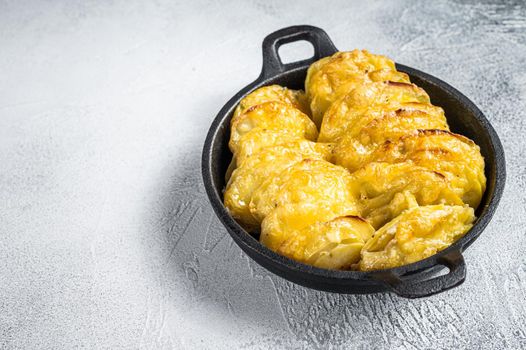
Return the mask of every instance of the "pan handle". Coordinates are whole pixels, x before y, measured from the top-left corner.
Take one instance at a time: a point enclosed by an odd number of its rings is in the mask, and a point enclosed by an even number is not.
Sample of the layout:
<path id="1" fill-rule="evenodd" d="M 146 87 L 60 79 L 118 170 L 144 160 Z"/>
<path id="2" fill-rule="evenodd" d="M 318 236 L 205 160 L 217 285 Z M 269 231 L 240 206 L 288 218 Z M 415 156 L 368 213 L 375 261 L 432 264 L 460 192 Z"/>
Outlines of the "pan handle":
<path id="1" fill-rule="evenodd" d="M 455 251 L 439 258 L 438 263 L 450 269 L 446 275 L 441 275 L 425 280 L 419 280 L 417 273 L 409 279 L 402 278 L 391 273 L 377 276 L 377 279 L 381 280 L 389 289 L 401 297 L 410 298 L 417 298 L 430 296 L 451 289 L 460 285 L 464 282 L 466 275 L 466 264 L 460 251 Z"/>
<path id="2" fill-rule="evenodd" d="M 262 47 L 263 53 L 263 66 L 260 78 L 267 78 L 283 72 L 308 65 L 322 58 L 333 54 L 338 51 L 325 31 L 317 27 L 306 25 L 299 25 L 284 28 L 276 31 L 268 35 L 263 41 Z M 284 44 L 302 40 L 310 42 L 314 48 L 314 56 L 307 59 L 290 63 L 284 64 L 279 56 L 278 49 Z"/>

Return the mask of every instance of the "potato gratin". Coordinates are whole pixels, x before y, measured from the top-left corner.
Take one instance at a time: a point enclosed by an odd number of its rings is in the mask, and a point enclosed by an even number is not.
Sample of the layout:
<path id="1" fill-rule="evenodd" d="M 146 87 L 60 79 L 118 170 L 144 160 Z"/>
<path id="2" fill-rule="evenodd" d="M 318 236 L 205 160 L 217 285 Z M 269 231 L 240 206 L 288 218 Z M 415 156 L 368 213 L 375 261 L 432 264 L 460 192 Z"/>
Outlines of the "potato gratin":
<path id="1" fill-rule="evenodd" d="M 470 229 L 475 218 L 474 213 L 485 190 L 484 160 L 477 145 L 468 138 L 451 132 L 442 108 L 432 105 L 426 92 L 410 82 L 408 75 L 397 71 L 393 61 L 383 56 L 371 54 L 363 49 L 350 52 L 339 52 L 316 62 L 310 66 L 305 83 L 305 92 L 292 90 L 276 85 L 263 87 L 246 96 L 237 106 L 232 119 L 229 147 L 234 156 L 226 176 L 228 181 L 224 194 L 224 203 L 230 213 L 247 231 L 260 234 L 260 242 L 280 254 L 304 263 L 327 269 L 352 269 L 366 271 L 391 268 L 415 262 L 430 256 L 448 247 Z"/>

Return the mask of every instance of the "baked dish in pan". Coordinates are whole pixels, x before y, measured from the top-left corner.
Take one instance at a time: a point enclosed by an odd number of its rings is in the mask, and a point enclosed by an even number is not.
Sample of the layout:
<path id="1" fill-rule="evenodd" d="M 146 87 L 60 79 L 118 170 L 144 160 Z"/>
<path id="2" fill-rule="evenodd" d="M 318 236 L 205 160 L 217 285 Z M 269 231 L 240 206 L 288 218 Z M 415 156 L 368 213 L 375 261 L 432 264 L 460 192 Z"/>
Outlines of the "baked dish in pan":
<path id="1" fill-rule="evenodd" d="M 277 253 L 303 263 L 326 269 L 370 271 L 398 267 L 424 259 L 450 246 L 471 228 L 475 219 L 475 213 L 486 188 L 485 165 L 479 147 L 467 137 L 451 132 L 443 108 L 432 104 L 426 91 L 412 83 L 406 73 L 397 71 L 394 62 L 384 56 L 372 54 L 365 50 L 356 50 L 349 52 L 338 52 L 315 62 L 308 68 L 304 92 L 277 85 L 263 86 L 244 97 L 235 109 L 230 124 L 229 148 L 234 157 L 226 174 L 227 182 L 224 194 L 224 205 L 232 216 L 248 231 L 259 235 L 260 242 Z"/>

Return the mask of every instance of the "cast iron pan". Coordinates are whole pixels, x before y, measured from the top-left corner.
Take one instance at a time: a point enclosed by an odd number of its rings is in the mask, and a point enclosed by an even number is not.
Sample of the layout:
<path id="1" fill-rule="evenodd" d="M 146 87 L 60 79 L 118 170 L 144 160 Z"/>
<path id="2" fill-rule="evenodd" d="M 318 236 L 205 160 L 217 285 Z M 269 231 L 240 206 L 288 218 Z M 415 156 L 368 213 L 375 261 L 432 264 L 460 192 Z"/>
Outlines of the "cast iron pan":
<path id="1" fill-rule="evenodd" d="M 502 194 L 505 182 L 505 160 L 502 145 L 495 131 L 483 114 L 468 98 L 448 84 L 430 75 L 397 63 L 397 69 L 408 74 L 413 82 L 424 89 L 430 96 L 433 103 L 443 108 L 452 131 L 469 137 L 478 144 L 485 159 L 485 173 L 487 177 L 487 188 L 480 205 L 476 211 L 477 219 L 472 229 L 462 238 L 446 249 L 424 260 L 397 268 L 368 272 L 327 270 L 303 264 L 277 254 L 259 243 L 257 239 L 246 232 L 229 214 L 223 205 L 222 192 L 225 186 L 225 173 L 232 156 L 228 148 L 230 119 L 236 106 L 243 97 L 261 86 L 277 84 L 294 89 L 303 89 L 307 70 L 310 64 L 338 51 L 326 33 L 317 27 L 303 25 L 285 28 L 268 35 L 263 41 L 263 67 L 259 77 L 240 91 L 226 103 L 214 120 L 207 135 L 202 156 L 202 173 L 207 194 L 215 212 L 234 240 L 248 256 L 270 271 L 290 281 L 308 287 L 324 291 L 359 294 L 391 291 L 403 297 L 414 298 L 432 295 L 460 285 L 466 278 L 466 267 L 462 253 L 482 232 L 494 214 Z M 301 61 L 283 64 L 277 51 L 281 45 L 302 40 L 310 42 L 314 48 L 314 56 Z M 446 273 L 438 275 L 446 267 Z"/>

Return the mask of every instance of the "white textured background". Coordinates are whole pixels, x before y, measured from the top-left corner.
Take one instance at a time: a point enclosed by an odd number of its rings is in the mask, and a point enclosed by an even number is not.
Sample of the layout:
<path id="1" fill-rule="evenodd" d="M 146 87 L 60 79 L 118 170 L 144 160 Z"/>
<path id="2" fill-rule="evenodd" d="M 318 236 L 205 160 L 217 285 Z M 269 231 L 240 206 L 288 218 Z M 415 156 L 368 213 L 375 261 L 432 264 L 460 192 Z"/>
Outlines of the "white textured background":
<path id="1" fill-rule="evenodd" d="M 0 348 L 4 349 L 263 349 L 267 348 L 428 349 L 526 349 L 526 141 L 526 6 L 522 2 L 501 4 L 446 1 L 334 2 L 248 1 L 6 1 L 0 0 Z M 508 182 L 501 205 L 486 231 L 467 252 L 468 279 L 461 287 L 427 299 L 406 300 L 387 294 L 364 296 L 335 295 L 305 289 L 278 278 L 251 262 L 231 240 L 212 212 L 201 183 L 200 154 L 209 123 L 228 98 L 258 75 L 261 63 L 260 45 L 265 34 L 292 24 L 312 24 L 325 28 L 339 49 L 366 48 L 439 77 L 457 87 L 481 107 L 501 137 L 507 156 Z"/>

